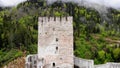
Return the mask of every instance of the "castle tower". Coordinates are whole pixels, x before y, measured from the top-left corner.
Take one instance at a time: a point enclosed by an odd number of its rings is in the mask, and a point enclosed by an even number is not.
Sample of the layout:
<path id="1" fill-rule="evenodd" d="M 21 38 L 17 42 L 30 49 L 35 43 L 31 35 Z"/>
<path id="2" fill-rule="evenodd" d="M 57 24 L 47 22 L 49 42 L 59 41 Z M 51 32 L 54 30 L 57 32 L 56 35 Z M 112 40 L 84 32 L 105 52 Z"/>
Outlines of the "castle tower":
<path id="1" fill-rule="evenodd" d="M 73 24 L 72 26 L 73 18 L 71 17 L 61 17 L 63 18 L 57 17 L 39 17 L 38 28 L 38 34 L 39 32 L 38 37 L 38 57 L 37 68 L 73 68 L 74 63 L 73 56 Z"/>

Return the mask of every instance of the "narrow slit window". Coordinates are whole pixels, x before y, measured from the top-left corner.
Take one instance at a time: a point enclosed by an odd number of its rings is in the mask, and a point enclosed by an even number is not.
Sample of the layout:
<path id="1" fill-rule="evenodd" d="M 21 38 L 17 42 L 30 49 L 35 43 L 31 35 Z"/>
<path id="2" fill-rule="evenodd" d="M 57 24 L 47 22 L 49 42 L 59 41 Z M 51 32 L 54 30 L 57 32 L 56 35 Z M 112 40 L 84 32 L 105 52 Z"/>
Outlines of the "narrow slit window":
<path id="1" fill-rule="evenodd" d="M 56 42 L 58 42 L 58 38 L 56 38 Z"/>
<path id="2" fill-rule="evenodd" d="M 53 31 L 55 31 L 55 28 L 53 28 Z"/>
<path id="3" fill-rule="evenodd" d="M 55 63 L 53 63 L 53 67 L 55 67 Z"/>
<path id="4" fill-rule="evenodd" d="M 58 47 L 56 47 L 56 50 L 58 50 Z"/>
<path id="5" fill-rule="evenodd" d="M 47 32 L 44 33 L 47 35 Z"/>

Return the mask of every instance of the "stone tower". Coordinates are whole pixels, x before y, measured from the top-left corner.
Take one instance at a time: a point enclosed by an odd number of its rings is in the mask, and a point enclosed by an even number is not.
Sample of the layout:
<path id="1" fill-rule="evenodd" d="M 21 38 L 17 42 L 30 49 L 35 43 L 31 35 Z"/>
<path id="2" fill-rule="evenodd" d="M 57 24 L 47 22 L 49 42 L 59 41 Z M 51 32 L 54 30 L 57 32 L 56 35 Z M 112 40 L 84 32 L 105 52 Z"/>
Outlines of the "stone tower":
<path id="1" fill-rule="evenodd" d="M 73 25 L 72 27 L 73 18 L 71 17 L 61 17 L 63 18 L 59 17 L 39 17 L 38 28 L 38 54 L 29 55 L 26 57 L 25 68 L 74 68 L 73 66 L 75 65 L 75 68 L 105 68 L 120 68 L 120 63 L 110 63 L 99 65 L 94 65 L 94 61 L 92 60 L 88 60 L 80 58 L 74 57 L 73 54 Z"/>
<path id="2" fill-rule="evenodd" d="M 61 17 L 63 18 L 59 17 L 39 17 L 38 24 L 39 25 L 38 28 L 38 57 L 37 68 L 73 68 L 74 62 L 73 57 L 74 59 L 73 52 L 73 24 L 72 26 L 73 18 L 71 17 Z"/>

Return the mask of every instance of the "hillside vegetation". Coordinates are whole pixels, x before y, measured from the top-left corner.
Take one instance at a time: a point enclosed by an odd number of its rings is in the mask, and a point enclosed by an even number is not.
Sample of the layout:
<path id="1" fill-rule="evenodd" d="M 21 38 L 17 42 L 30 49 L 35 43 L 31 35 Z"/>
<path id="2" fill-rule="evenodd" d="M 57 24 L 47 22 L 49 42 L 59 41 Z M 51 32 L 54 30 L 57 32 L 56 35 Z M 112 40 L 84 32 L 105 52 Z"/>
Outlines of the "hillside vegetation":
<path id="1" fill-rule="evenodd" d="M 120 42 L 119 44 L 120 38 L 120 11 L 110 8 L 108 8 L 108 13 L 100 13 L 94 9 L 92 8 L 86 8 L 83 6 L 79 6 L 76 4 L 72 3 L 68 3 L 56 2 L 50 5 L 47 5 L 45 1 L 39 0 L 31 0 L 24 3 L 19 4 L 17 7 L 9 8 L 1 8 L 0 15 L 0 66 L 2 66 L 17 58 L 18 57 L 29 54 L 33 54 L 37 53 L 37 44 L 38 38 L 37 40 L 38 34 L 38 17 L 41 16 L 56 16 L 60 17 L 67 16 L 73 16 L 74 38 L 74 52 L 75 56 L 87 59 L 91 59 L 95 60 L 95 64 L 100 64 L 108 62 L 120 62 Z"/>

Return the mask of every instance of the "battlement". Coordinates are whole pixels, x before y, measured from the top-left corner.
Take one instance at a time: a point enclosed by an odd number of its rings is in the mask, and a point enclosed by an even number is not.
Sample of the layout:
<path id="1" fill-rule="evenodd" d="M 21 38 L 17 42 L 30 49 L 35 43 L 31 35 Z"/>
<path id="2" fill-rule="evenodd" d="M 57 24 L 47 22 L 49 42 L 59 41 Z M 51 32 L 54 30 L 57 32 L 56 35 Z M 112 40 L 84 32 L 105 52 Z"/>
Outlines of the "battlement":
<path id="1" fill-rule="evenodd" d="M 54 21 L 62 22 L 69 21 L 73 21 L 73 17 L 69 16 L 65 17 L 39 17 L 38 21 L 41 22 L 49 22 L 51 21 L 56 22 Z"/>

